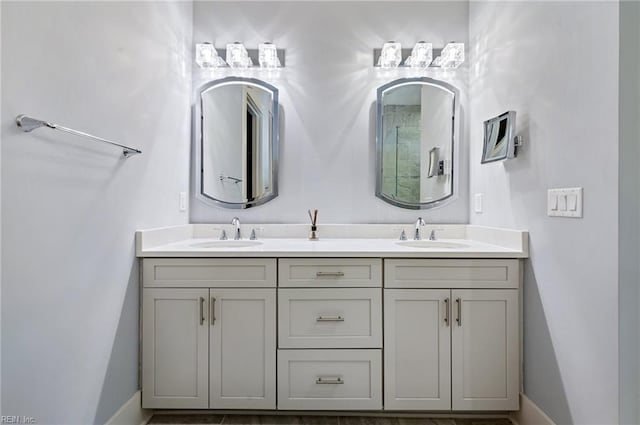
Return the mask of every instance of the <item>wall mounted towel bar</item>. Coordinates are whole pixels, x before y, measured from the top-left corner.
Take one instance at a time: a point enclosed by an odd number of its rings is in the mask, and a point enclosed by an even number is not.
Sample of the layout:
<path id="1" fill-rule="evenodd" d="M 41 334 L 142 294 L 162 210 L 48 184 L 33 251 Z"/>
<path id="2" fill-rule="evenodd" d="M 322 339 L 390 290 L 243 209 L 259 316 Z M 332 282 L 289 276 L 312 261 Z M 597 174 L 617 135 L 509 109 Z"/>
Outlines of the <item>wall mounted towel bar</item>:
<path id="1" fill-rule="evenodd" d="M 56 124 L 34 118 L 21 114 L 16 117 L 16 123 L 23 131 L 28 132 L 41 127 L 45 127 L 57 130 L 84 137 L 119 147 L 123 149 L 123 157 L 127 158 L 134 155 L 142 153 L 142 151 L 137 149 L 113 142 L 90 134 L 75 130 Z"/>

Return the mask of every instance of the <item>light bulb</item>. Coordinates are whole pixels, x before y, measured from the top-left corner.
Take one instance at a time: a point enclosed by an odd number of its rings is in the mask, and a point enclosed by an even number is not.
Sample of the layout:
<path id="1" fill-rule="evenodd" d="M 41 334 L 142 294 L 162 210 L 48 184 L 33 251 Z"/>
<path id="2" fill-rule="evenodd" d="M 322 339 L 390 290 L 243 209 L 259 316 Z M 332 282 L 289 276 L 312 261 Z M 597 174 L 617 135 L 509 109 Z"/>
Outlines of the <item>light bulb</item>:
<path id="1" fill-rule="evenodd" d="M 247 68 L 253 65 L 252 61 L 244 45 L 240 42 L 235 42 L 226 45 L 226 61 L 231 68 Z"/>
<path id="2" fill-rule="evenodd" d="M 399 66 L 402 60 L 401 44 L 391 41 L 384 44 L 378 62 L 378 66 L 385 68 L 394 68 Z"/>
<path id="3" fill-rule="evenodd" d="M 281 64 L 277 54 L 277 50 L 276 45 L 270 42 L 267 42 L 259 44 L 259 63 L 260 67 L 265 68 L 277 68 L 281 66 Z"/>
<path id="4" fill-rule="evenodd" d="M 198 65 L 202 68 L 209 68 L 217 66 L 217 60 L 218 56 L 214 46 L 208 42 L 202 43 L 196 43 L 196 56 L 195 60 Z"/>
<path id="5" fill-rule="evenodd" d="M 415 68 L 427 68 L 431 64 L 433 57 L 432 48 L 432 44 L 420 40 L 414 47 L 410 56 L 406 60 L 404 65 Z"/>
<path id="6" fill-rule="evenodd" d="M 459 67 L 463 63 L 465 59 L 464 50 L 464 43 L 457 43 L 453 42 L 451 43 L 447 43 L 443 49 L 441 55 L 434 60 L 434 65 L 439 66 L 445 69 L 454 69 Z"/>

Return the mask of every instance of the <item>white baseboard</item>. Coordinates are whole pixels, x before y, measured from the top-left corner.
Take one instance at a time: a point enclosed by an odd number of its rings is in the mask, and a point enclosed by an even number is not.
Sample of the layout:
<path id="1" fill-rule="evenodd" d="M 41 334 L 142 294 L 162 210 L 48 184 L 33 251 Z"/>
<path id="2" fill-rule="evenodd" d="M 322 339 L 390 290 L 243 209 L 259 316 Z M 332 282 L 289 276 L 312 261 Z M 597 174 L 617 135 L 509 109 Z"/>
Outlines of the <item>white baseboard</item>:
<path id="1" fill-rule="evenodd" d="M 143 425 L 147 423 L 153 414 L 154 411 L 142 409 L 141 404 L 141 391 L 137 391 L 107 422 L 106 425 Z"/>
<path id="2" fill-rule="evenodd" d="M 536 404 L 523 394 L 520 394 L 520 410 L 510 414 L 509 419 L 517 425 L 556 425 Z"/>
<path id="3" fill-rule="evenodd" d="M 153 410 L 142 409 L 141 404 L 141 391 L 137 391 L 107 422 L 106 425 L 145 425 L 149 420 L 153 414 Z M 520 410 L 509 415 L 509 419 L 517 425 L 556 425 L 536 404 L 523 394 L 520 394 Z"/>

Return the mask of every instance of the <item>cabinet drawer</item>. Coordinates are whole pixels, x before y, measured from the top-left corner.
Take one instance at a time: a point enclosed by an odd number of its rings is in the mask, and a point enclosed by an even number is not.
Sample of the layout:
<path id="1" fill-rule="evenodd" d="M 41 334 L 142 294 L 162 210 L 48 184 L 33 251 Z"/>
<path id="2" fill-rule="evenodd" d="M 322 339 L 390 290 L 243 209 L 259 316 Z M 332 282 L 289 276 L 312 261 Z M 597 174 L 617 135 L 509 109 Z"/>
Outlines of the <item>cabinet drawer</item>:
<path id="1" fill-rule="evenodd" d="M 341 289 L 279 289 L 279 348 L 382 348 L 382 290 L 377 288 Z"/>
<path id="2" fill-rule="evenodd" d="M 276 259 L 238 259 L 216 258 L 189 259 L 185 258 L 170 258 L 156 259 L 143 259 L 143 283 L 145 287 L 174 287 L 178 286 L 193 287 L 272 287 L 276 286 Z"/>
<path id="3" fill-rule="evenodd" d="M 279 259 L 279 286 L 286 287 L 380 287 L 382 280 L 382 259 L 365 258 L 351 259 L 335 258 L 337 259 Z"/>
<path id="4" fill-rule="evenodd" d="M 278 350 L 278 408 L 285 410 L 381 410 L 382 403 L 381 350 Z"/>
<path id="5" fill-rule="evenodd" d="M 385 259 L 385 287 L 394 288 L 505 288 L 518 288 L 520 280 L 520 262 L 516 259 L 499 260 L 487 259 L 456 260 L 440 259 Z"/>

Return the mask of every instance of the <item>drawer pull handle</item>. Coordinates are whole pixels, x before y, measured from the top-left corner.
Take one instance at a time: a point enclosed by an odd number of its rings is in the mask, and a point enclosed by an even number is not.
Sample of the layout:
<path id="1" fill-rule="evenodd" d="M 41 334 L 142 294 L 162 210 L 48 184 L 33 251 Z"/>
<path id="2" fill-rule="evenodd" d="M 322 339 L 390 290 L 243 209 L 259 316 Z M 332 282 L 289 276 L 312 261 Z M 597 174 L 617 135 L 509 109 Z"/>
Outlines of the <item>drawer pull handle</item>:
<path id="1" fill-rule="evenodd" d="M 344 272 L 339 272 L 317 272 L 316 275 L 318 277 L 333 277 L 335 278 L 340 277 L 344 277 Z"/>
<path id="2" fill-rule="evenodd" d="M 445 308 L 445 316 L 444 321 L 447 326 L 450 326 L 450 313 L 449 298 L 447 298 L 444 300 Z"/>
<path id="3" fill-rule="evenodd" d="M 330 384 L 336 385 L 334 384 L 344 384 L 344 380 L 340 377 L 318 377 L 316 380 L 316 384 L 323 384 L 321 385 Z"/>
<path id="4" fill-rule="evenodd" d="M 461 304 L 462 300 L 459 298 L 456 299 L 457 307 L 457 318 L 456 320 L 459 327 L 462 326 L 462 317 Z"/>
<path id="5" fill-rule="evenodd" d="M 216 298 L 212 297 L 211 298 L 211 324 L 212 326 L 215 325 L 216 318 L 215 315 L 215 308 Z"/>
<path id="6" fill-rule="evenodd" d="M 344 322 L 345 320 L 343 316 L 318 316 L 316 319 L 317 322 Z"/>
<path id="7" fill-rule="evenodd" d="M 204 297 L 200 297 L 200 325 L 203 325 L 205 321 L 204 310 L 204 304 L 205 300 Z"/>

